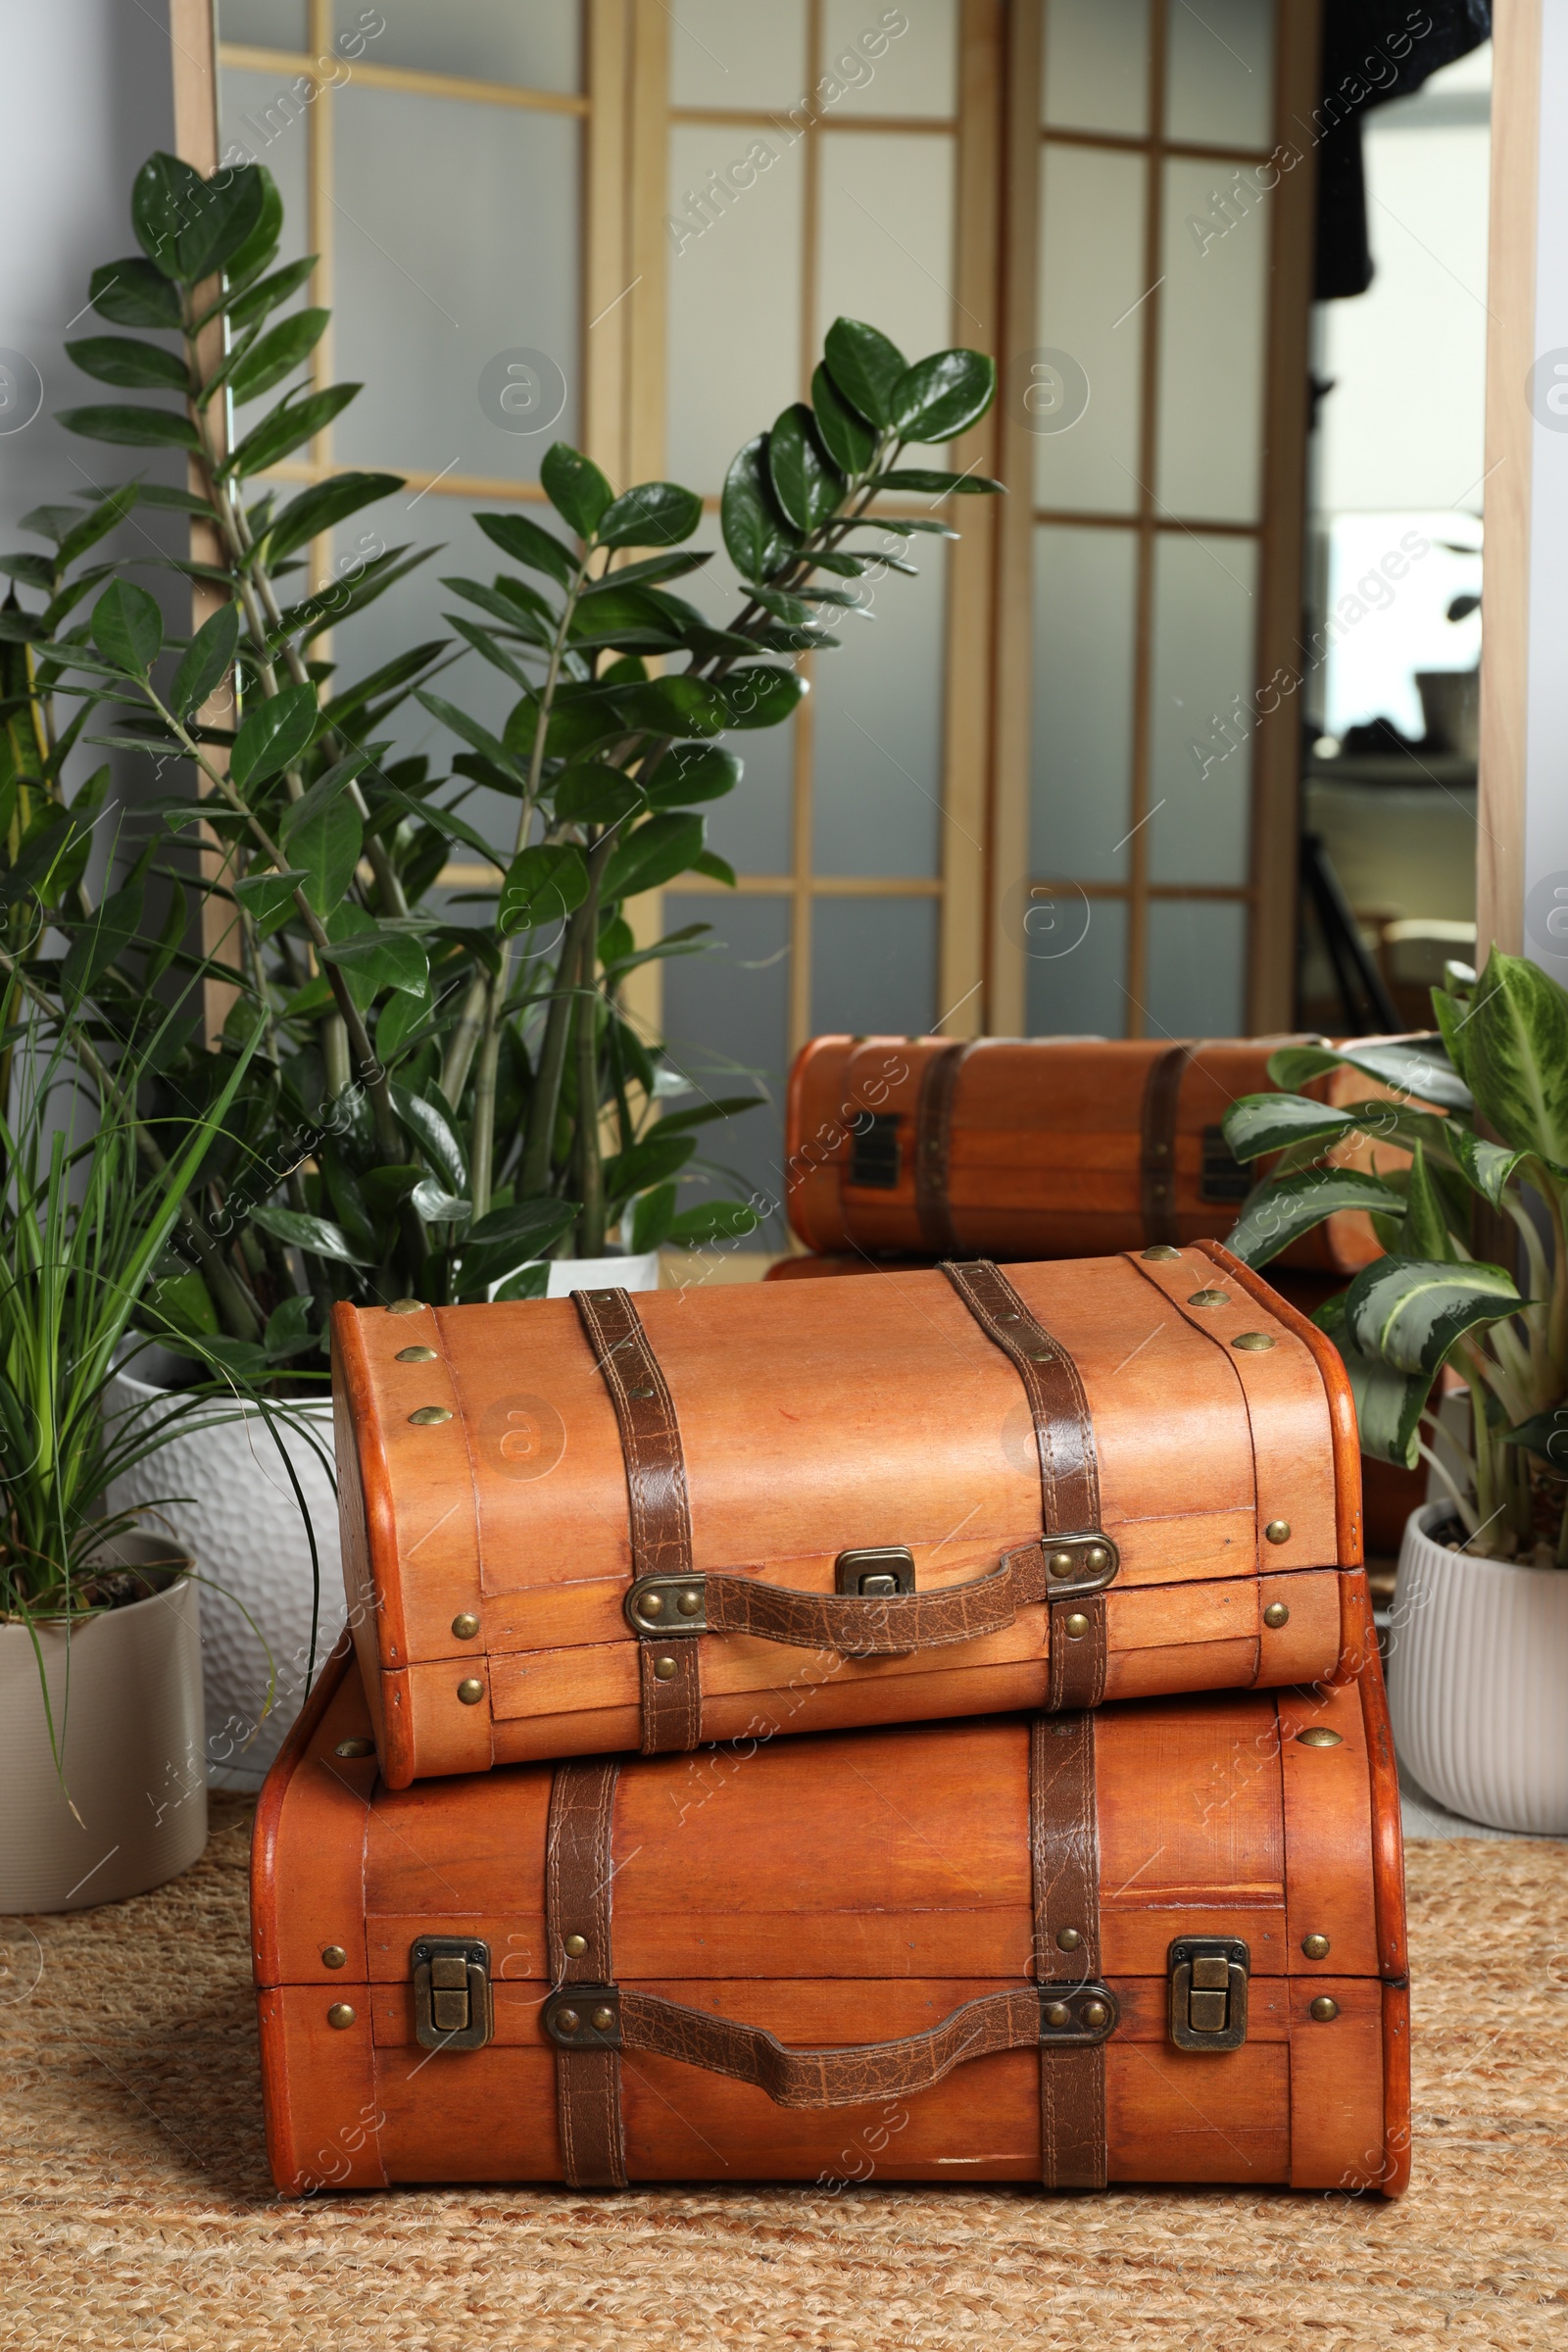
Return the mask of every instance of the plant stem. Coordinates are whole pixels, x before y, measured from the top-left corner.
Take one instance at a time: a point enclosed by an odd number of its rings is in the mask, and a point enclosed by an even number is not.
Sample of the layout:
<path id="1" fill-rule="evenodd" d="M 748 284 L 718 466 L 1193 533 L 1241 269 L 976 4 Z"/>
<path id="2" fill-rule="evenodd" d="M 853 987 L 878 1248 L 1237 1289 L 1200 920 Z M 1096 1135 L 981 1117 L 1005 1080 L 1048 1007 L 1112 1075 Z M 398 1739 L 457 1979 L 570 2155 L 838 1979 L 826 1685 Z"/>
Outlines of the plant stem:
<path id="1" fill-rule="evenodd" d="M 584 908 L 591 920 L 584 930 L 576 1005 L 576 1134 L 579 1195 L 581 1202 L 577 1253 L 580 1258 L 604 1255 L 605 1218 L 602 1158 L 599 1131 L 598 1033 L 599 998 L 594 982 L 595 944 L 597 933 L 597 890 L 592 888 Z"/>
<path id="2" fill-rule="evenodd" d="M 459 1106 L 484 1022 L 488 985 L 482 975 L 474 979 L 466 995 L 458 1023 L 448 1043 L 440 1077 L 441 1092 L 446 1102 L 456 1110 Z"/>

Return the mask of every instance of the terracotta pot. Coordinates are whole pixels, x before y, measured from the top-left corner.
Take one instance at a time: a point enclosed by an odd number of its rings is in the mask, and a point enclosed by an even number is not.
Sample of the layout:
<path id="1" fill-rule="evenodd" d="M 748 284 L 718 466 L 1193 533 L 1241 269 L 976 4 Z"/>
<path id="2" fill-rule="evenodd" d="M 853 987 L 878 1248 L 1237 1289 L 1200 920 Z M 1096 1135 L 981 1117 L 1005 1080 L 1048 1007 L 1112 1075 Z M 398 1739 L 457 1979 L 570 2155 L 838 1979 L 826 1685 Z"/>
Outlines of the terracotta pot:
<path id="1" fill-rule="evenodd" d="M 1406 1524 L 1391 1623 L 1389 1694 L 1396 1748 L 1421 1788 L 1452 1812 L 1494 1827 L 1536 1835 L 1568 1834 L 1568 1572 L 1489 1559 L 1447 1548 L 1448 1506 L 1437 1502 L 1413 1513 Z"/>
<path id="2" fill-rule="evenodd" d="M 28 1628 L 16 1622 L 0 1625 L 0 1914 L 75 1910 L 140 1893 L 176 1876 L 198 1860 L 207 1841 L 199 1587 L 166 1536 L 128 1533 L 111 1548 L 115 1561 L 132 1567 L 174 1564 L 172 1580 L 148 1598 L 78 1618 L 71 1628 L 37 1624 L 56 1736 L 63 1735 L 64 1790 L 52 1755 L 37 1656 Z"/>
<path id="3" fill-rule="evenodd" d="M 212 1787 L 255 1790 L 306 1697 L 314 1594 L 310 1544 L 288 1473 L 262 1411 L 216 1404 L 194 1409 L 179 1434 L 113 1485 L 109 1503 L 155 1518 L 196 1556 L 205 1585 L 202 1618 L 208 1784 Z M 328 1399 L 289 1403 L 286 1418 L 273 1418 L 310 1513 L 319 1566 L 319 1606 L 315 1652 L 318 1665 L 328 1655 L 345 1619 Z M 179 1398 L 126 1372 L 110 1386 L 108 1410 L 172 1408 Z M 273 1703 L 267 1709 L 270 1672 L 275 1679 Z"/>

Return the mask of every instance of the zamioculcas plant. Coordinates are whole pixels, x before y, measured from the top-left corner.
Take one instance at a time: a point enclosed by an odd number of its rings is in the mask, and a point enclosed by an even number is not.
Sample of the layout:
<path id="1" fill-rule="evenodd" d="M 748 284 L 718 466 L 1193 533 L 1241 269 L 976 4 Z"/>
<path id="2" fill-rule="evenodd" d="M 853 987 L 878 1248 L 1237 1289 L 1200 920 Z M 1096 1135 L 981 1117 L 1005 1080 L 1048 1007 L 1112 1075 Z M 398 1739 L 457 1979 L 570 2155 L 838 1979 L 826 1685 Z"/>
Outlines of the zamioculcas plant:
<path id="1" fill-rule="evenodd" d="M 477 722 L 457 687 L 430 688 L 453 642 L 426 643 L 348 688 L 310 651 L 318 636 L 396 580 L 417 557 L 377 547 L 350 582 L 297 597 L 279 585 L 314 538 L 397 487 L 395 475 L 342 474 L 282 503 L 262 477 L 338 413 L 358 387 L 289 388 L 257 421 L 233 426 L 233 407 L 264 399 L 303 366 L 326 322 L 322 311 L 285 312 L 310 265 L 274 268 L 282 208 L 266 170 L 248 165 L 204 180 L 175 159 L 156 155 L 136 177 L 131 213 L 143 253 L 94 273 L 92 299 L 105 318 L 166 338 L 93 336 L 70 348 L 89 374 L 165 399 L 67 411 L 62 421 L 102 441 L 186 452 L 200 487 L 179 499 L 209 527 L 213 559 L 191 565 L 218 603 L 196 633 L 170 644 L 147 590 L 122 575 L 100 593 L 86 625 L 43 628 L 32 652 L 82 695 L 128 697 L 137 714 L 118 738 L 195 764 L 224 862 L 215 888 L 232 915 L 239 1006 L 266 1014 L 268 1042 L 227 1149 L 203 1163 L 201 1210 L 224 1259 L 224 1283 L 183 1252 L 166 1264 L 166 1298 L 250 1374 L 319 1337 L 332 1297 L 466 1298 L 537 1293 L 552 1250 L 597 1256 L 614 1232 L 643 1249 L 750 1230 L 755 1208 L 711 1198 L 682 1210 L 677 1186 L 700 1175 L 696 1130 L 756 1098 L 664 1111 L 680 1080 L 626 1013 L 622 985 L 641 960 L 697 951 L 702 925 L 639 948 L 624 903 L 691 871 L 734 881 L 705 844 L 705 806 L 736 788 L 742 763 L 717 736 L 783 720 L 804 693 L 799 655 L 837 644 L 824 620 L 858 613 L 867 573 L 913 568 L 856 534 L 953 534 L 941 520 L 875 513 L 883 493 L 928 502 L 996 484 L 904 465 L 907 445 L 946 442 L 982 416 L 995 392 L 991 361 L 954 350 L 912 365 L 873 328 L 843 318 L 830 330 L 810 404 L 795 404 L 737 457 L 723 493 L 722 536 L 745 584 L 732 623 L 717 628 L 669 585 L 708 559 L 685 546 L 703 517 L 698 496 L 664 481 L 614 490 L 589 459 L 558 443 L 541 468 L 555 527 L 510 513 L 478 520 L 516 570 L 444 583 L 468 611 L 448 616 L 461 644 L 506 677 L 516 698 L 499 735 Z M 447 774 L 430 758 L 392 759 L 381 728 L 411 693 L 464 745 Z M 492 869 L 486 919 L 460 921 L 432 894 L 455 847 Z M 199 1116 L 223 1057 L 193 1049 L 166 1078 L 172 1103 Z M 507 841 L 492 842 L 461 806 L 482 787 L 514 803 Z M 188 799 L 159 805 L 171 827 L 192 820 Z"/>
<path id="2" fill-rule="evenodd" d="M 1354 1392 L 1363 1452 L 1409 1468 L 1424 1457 L 1448 1491 L 1473 1553 L 1568 1565 L 1568 1262 L 1563 1220 L 1568 1198 L 1568 993 L 1534 963 L 1493 951 L 1481 978 L 1454 964 L 1433 999 L 1441 1034 L 1416 1044 L 1284 1048 L 1268 1065 L 1281 1094 L 1245 1097 L 1226 1114 L 1225 1137 L 1240 1159 L 1280 1152 L 1279 1166 L 1249 1200 L 1229 1244 L 1249 1264 L 1261 1265 L 1336 1208 L 1370 1210 L 1386 1252 L 1315 1315 L 1342 1351 Z M 1450 1364 L 1469 1388 L 1471 1436 L 1458 1482 L 1421 1433 L 1432 1421 L 1434 1381 Z M 1334 1108 L 1290 1091 L 1332 1067 L 1351 1067 L 1400 1097 Z M 1408 1165 L 1365 1172 L 1326 1165 L 1325 1150 L 1357 1134 L 1409 1153 Z M 1488 1261 L 1473 1246 L 1478 1208 L 1511 1245 L 1504 1254 L 1526 1270 L 1522 1293 L 1509 1266 Z"/>

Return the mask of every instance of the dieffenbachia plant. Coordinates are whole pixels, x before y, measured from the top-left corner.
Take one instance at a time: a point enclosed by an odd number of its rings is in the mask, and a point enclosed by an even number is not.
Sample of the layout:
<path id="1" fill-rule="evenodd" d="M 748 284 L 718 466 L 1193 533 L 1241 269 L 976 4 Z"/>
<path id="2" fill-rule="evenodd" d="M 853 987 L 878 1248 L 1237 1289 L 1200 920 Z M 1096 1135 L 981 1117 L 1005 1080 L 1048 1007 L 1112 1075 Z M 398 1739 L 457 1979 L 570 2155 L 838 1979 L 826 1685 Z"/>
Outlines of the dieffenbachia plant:
<path id="1" fill-rule="evenodd" d="M 1453 964 L 1432 997 L 1440 1033 L 1418 1042 L 1284 1049 L 1271 1057 L 1268 1073 L 1282 1092 L 1240 1099 L 1224 1121 L 1229 1148 L 1243 1160 L 1281 1154 L 1271 1177 L 1250 1197 L 1229 1245 L 1248 1264 L 1262 1265 L 1336 1209 L 1369 1210 L 1386 1251 L 1313 1318 L 1336 1340 L 1355 1395 L 1363 1452 L 1408 1467 L 1425 1457 L 1449 1491 L 1473 1552 L 1568 1562 L 1568 1258 L 1563 1230 L 1568 1194 L 1568 993 L 1533 963 L 1493 950 L 1481 978 Z M 1445 1364 L 1457 1370 L 1471 1393 L 1470 1438 L 1460 1482 L 1425 1440 L 1434 1382 Z M 1376 1080 L 1388 1096 L 1337 1108 L 1291 1091 L 1337 1067 Z M 1527 1272 L 1523 1293 L 1509 1267 L 1485 1260 L 1472 1246 L 1478 1203 L 1511 1240 L 1510 1258 Z M 1398 1148 L 1408 1163 L 1363 1169 L 1336 1166 L 1324 1155 L 1357 1137 Z"/>
<path id="2" fill-rule="evenodd" d="M 928 502 L 997 484 L 904 464 L 908 445 L 945 443 L 982 416 L 995 394 L 992 362 L 949 350 L 913 365 L 869 325 L 838 320 L 812 388 L 734 461 L 722 499 L 722 537 L 743 581 L 736 617 L 718 627 L 668 585 L 708 560 L 686 546 L 704 511 L 695 493 L 662 481 L 616 492 L 586 456 L 558 443 L 541 467 L 553 527 L 514 512 L 477 519 L 517 571 L 443 583 L 470 611 L 447 615 L 460 640 L 516 690 L 498 734 L 434 671 L 455 658 L 451 639 L 420 645 L 348 688 L 312 650 L 317 638 L 397 580 L 418 557 L 379 547 L 350 578 L 307 595 L 280 586 L 314 539 L 400 486 L 394 474 L 339 474 L 282 502 L 265 477 L 342 410 L 358 388 L 292 386 L 255 421 L 232 421 L 301 369 L 327 323 L 324 311 L 287 310 L 311 265 L 275 267 L 282 206 L 265 169 L 243 166 L 205 181 L 175 159 L 156 155 L 136 177 L 131 214 L 143 253 L 94 273 L 93 304 L 112 322 L 163 334 L 85 338 L 71 355 L 100 380 L 167 398 L 65 412 L 70 427 L 110 443 L 184 451 L 199 488 L 161 494 L 209 525 L 213 560 L 188 565 L 220 601 L 191 638 L 167 639 L 156 602 L 122 571 L 100 594 L 86 623 L 42 635 L 32 654 L 88 698 L 128 697 L 143 734 L 110 737 L 194 763 L 225 861 L 216 889 L 233 923 L 240 999 L 268 1016 L 256 1109 L 233 1149 L 203 1163 L 204 1201 L 223 1241 L 231 1296 L 219 1296 L 203 1268 L 171 1263 L 163 1307 L 228 1346 L 234 1369 L 254 1371 L 314 1340 L 332 1297 L 471 1298 L 542 1289 L 541 1257 L 566 1244 L 591 1256 L 618 1230 L 638 1249 L 750 1230 L 756 1209 L 711 1198 L 681 1211 L 676 1186 L 699 1174 L 696 1130 L 756 1097 L 669 1113 L 662 1098 L 681 1083 L 625 1009 L 623 982 L 647 958 L 695 952 L 705 925 L 639 947 L 625 902 L 692 871 L 734 881 L 705 844 L 705 806 L 736 788 L 742 763 L 717 736 L 783 720 L 805 692 L 800 654 L 836 645 L 824 619 L 857 613 L 867 573 L 912 569 L 901 553 L 920 531 L 955 536 L 932 512 L 910 518 L 872 511 L 883 493 Z M 451 763 L 391 756 L 380 730 L 410 695 L 465 747 Z M 494 876 L 472 920 L 432 895 L 452 854 L 479 857 Z M 193 1049 L 167 1083 L 194 1116 L 211 1094 L 220 1055 Z M 502 847 L 463 810 L 481 788 L 515 805 Z M 173 797 L 158 806 L 172 827 L 198 812 Z M 213 698 L 230 690 L 235 706 L 216 724 Z"/>

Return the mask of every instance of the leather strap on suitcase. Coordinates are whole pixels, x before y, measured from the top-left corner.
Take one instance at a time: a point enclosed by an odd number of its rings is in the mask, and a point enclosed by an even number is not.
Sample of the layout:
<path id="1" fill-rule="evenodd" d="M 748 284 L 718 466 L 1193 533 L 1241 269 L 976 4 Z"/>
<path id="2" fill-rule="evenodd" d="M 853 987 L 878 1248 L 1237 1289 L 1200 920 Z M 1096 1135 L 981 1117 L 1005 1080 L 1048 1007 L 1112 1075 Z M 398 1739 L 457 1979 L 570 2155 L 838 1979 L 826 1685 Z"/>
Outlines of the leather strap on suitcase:
<path id="1" fill-rule="evenodd" d="M 1176 1245 L 1180 1239 L 1176 1211 L 1176 1139 L 1182 1080 L 1195 1049 L 1191 1044 L 1177 1044 L 1151 1064 L 1146 1078 L 1142 1103 L 1141 1165 L 1141 1198 L 1145 1242 L 1149 1245 Z"/>
<path id="2" fill-rule="evenodd" d="M 883 2043 L 813 2049 L 788 2048 L 765 2030 L 615 1984 L 612 1954 L 613 1803 L 619 1762 L 614 1758 L 563 1761 L 554 1771 L 546 1855 L 547 1933 L 553 1987 L 541 2020 L 557 2053 L 558 2118 L 564 2178 L 572 2187 L 626 2185 L 619 2051 L 671 2058 L 753 2084 L 784 2108 L 820 2110 L 915 2095 L 969 2059 L 1035 2045 L 1041 2051 L 1042 2184 L 1054 2188 L 1103 2188 L 1107 2178 L 1103 2043 L 1118 2023 L 1115 1998 L 1100 1981 L 1099 1862 L 1092 1715 L 1037 1719 L 1031 1727 L 1029 1827 L 1033 1890 L 1035 1983 L 971 1999 L 925 2033 Z"/>
<path id="3" fill-rule="evenodd" d="M 931 1056 L 922 1073 L 915 1116 L 914 1174 L 916 1208 L 923 1248 L 936 1257 L 946 1256 L 960 1247 L 954 1224 L 949 1194 L 951 1148 L 954 1106 L 961 1065 L 972 1048 L 973 1040 L 946 1043 Z"/>

